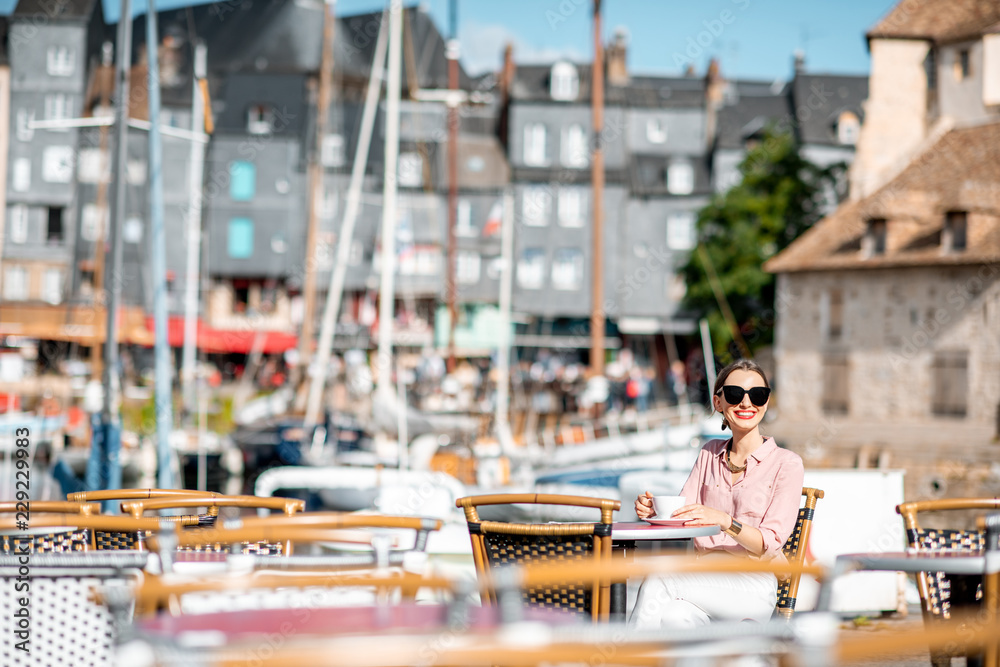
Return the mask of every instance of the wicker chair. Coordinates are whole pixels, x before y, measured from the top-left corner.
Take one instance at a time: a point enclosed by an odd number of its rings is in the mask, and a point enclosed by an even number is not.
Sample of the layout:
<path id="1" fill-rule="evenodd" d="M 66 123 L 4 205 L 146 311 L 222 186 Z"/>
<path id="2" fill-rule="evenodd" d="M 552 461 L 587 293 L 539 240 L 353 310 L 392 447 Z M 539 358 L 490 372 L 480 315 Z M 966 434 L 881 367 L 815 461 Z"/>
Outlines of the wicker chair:
<path id="1" fill-rule="evenodd" d="M 182 508 L 193 508 L 206 507 L 208 514 L 196 515 L 199 521 L 198 526 L 202 528 L 210 528 L 215 525 L 215 520 L 221 507 L 232 507 L 252 509 L 266 509 L 274 511 L 282 511 L 287 517 L 302 511 L 305 505 L 304 500 L 284 498 L 248 496 L 223 496 L 214 494 L 210 496 L 188 496 L 125 501 L 121 503 L 121 511 L 140 519 L 145 513 Z M 283 542 L 258 541 L 243 543 L 242 553 L 266 555 L 281 555 L 287 552 L 288 545 Z M 182 551 L 219 552 L 225 550 L 222 545 L 210 540 L 197 544 L 188 544 L 178 547 Z M 167 520 L 183 520 L 191 515 L 183 515 L 179 517 L 163 516 Z"/>
<path id="2" fill-rule="evenodd" d="M 793 532 L 783 547 L 783 552 L 790 563 L 799 564 L 803 563 L 806 555 L 806 549 L 817 502 L 824 497 L 824 491 L 808 487 L 803 487 L 802 494 L 805 498 L 804 504 L 799 510 L 798 517 Z M 795 574 L 787 578 L 780 578 L 778 588 L 778 598 L 775 613 L 787 619 L 792 617 L 796 603 L 801 574 Z"/>
<path id="3" fill-rule="evenodd" d="M 121 501 L 159 499 L 172 499 L 217 497 L 222 495 L 214 492 L 203 492 L 187 489 L 127 488 L 70 493 L 66 495 L 69 501 L 84 502 Z M 119 531 L 109 531 L 95 530 L 93 536 L 96 550 L 128 550 L 141 549 L 142 535 Z M 186 525 L 213 525 L 218 513 L 218 507 L 209 506 L 205 514 L 193 517 L 189 516 L 177 516 L 163 517 L 167 520 L 180 522 Z"/>
<path id="4" fill-rule="evenodd" d="M 482 583 L 489 586 L 491 569 L 512 565 L 555 563 L 593 558 L 597 562 L 611 561 L 611 535 L 612 513 L 620 508 L 620 501 L 587 497 L 537 494 L 498 494 L 459 498 L 455 505 L 464 509 L 470 534 L 476 570 Z M 597 579 L 572 585 L 532 588 L 521 592 L 526 605 L 590 617 L 595 621 L 608 618 L 610 609 L 610 580 Z M 480 520 L 476 507 L 502 504 L 529 504 L 573 506 L 600 509 L 600 523 L 572 523 L 524 524 Z M 483 602 L 496 603 L 495 596 L 486 590 Z"/>
<path id="5" fill-rule="evenodd" d="M 918 512 L 966 510 L 995 510 L 1000 508 L 1000 498 L 952 498 L 947 499 L 907 502 L 897 506 L 895 511 L 902 516 L 909 548 L 920 550 L 937 550 L 944 549 L 974 551 L 982 551 L 985 546 L 984 534 L 981 530 L 924 529 L 919 525 Z M 952 609 L 959 606 L 976 606 L 982 597 L 981 576 L 950 575 L 942 572 L 921 572 L 916 576 L 925 626 L 949 621 Z M 936 667 L 950 664 L 951 657 L 962 654 L 939 649 L 931 653 L 931 662 Z"/>
<path id="6" fill-rule="evenodd" d="M 59 553 L 109 550 L 107 546 L 101 544 L 97 537 L 102 534 L 106 535 L 125 536 L 131 546 L 122 543 L 119 548 L 113 550 L 127 549 L 142 550 L 142 539 L 146 535 L 161 528 L 161 522 L 155 518 L 134 519 L 130 517 L 77 514 L 37 514 L 31 516 L 29 529 L 25 530 L 18 525 L 18 521 L 13 514 L 0 515 L 0 533 L 3 543 L 2 550 L 4 554 L 15 554 L 27 550 L 32 553 Z M 196 525 L 197 518 L 188 517 L 179 525 Z"/>

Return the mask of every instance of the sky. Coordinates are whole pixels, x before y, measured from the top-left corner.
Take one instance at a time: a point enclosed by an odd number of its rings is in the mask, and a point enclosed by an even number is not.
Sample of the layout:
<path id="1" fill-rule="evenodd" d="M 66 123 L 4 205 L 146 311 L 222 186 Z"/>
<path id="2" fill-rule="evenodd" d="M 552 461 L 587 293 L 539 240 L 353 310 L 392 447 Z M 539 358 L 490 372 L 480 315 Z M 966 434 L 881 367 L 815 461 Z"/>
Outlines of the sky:
<path id="1" fill-rule="evenodd" d="M 864 33 L 898 1 L 894 0 L 603 0 L 603 29 L 606 43 L 619 28 L 628 34 L 628 67 L 634 73 L 680 74 L 690 63 L 702 74 L 710 57 L 718 58 L 725 76 L 769 80 L 790 77 L 794 52 L 803 51 L 810 72 L 861 74 L 868 73 L 869 59 Z M 504 44 L 513 42 L 516 62 L 550 62 L 558 58 L 588 61 L 592 54 L 591 0 L 457 0 L 463 64 L 471 74 L 498 69 Z M 385 0 L 336 0 L 336 11 L 340 16 L 378 10 L 385 5 Z M 421 0 L 443 33 L 448 33 L 448 0 Z M 208 0 L 156 0 L 159 7 L 167 9 L 188 4 L 202 4 Z M 120 0 L 103 0 L 109 19 L 115 19 Z M 0 14 L 9 13 L 17 0 L 0 0 Z M 133 0 L 134 12 L 146 6 L 145 0 Z M 417 3 L 405 0 L 407 7 Z"/>
<path id="2" fill-rule="evenodd" d="M 689 63 L 702 74 L 710 57 L 718 57 L 725 76 L 769 80 L 791 77 L 794 51 L 804 51 L 807 69 L 811 72 L 865 74 L 869 69 L 869 58 L 864 33 L 896 4 L 896 0 L 648 0 L 603 0 L 603 29 L 606 43 L 619 27 L 628 34 L 628 67 L 634 73 L 680 74 Z M 471 74 L 497 69 L 505 42 L 514 43 L 515 62 L 549 62 L 560 57 L 589 61 L 592 53 L 591 0 L 458 0 L 459 28 L 463 64 Z M 381 9 L 383 0 L 337 0 L 337 13 L 346 15 Z M 421 4 L 429 10 L 440 30 L 447 34 L 449 0 L 424 0 Z"/>

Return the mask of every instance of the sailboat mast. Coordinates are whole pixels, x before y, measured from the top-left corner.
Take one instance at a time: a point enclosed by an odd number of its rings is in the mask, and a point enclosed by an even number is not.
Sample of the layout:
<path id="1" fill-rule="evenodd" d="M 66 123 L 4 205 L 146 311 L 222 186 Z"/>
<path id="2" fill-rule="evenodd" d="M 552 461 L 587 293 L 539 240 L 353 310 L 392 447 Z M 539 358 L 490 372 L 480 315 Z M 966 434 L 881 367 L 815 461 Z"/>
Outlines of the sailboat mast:
<path id="1" fill-rule="evenodd" d="M 500 326 L 497 365 L 498 376 L 495 420 L 498 440 L 505 455 L 510 456 L 513 452 L 513 439 L 509 422 L 510 355 L 511 345 L 511 320 L 513 269 L 514 199 L 512 191 L 508 188 L 504 191 L 503 198 L 501 240 L 502 269 L 499 298 Z"/>
<path id="2" fill-rule="evenodd" d="M 457 309 L 457 283 L 456 279 L 457 245 L 456 233 L 458 197 L 458 138 L 459 122 L 458 103 L 454 95 L 449 98 L 447 113 L 448 137 L 447 153 L 448 177 L 448 217 L 446 295 L 449 314 L 449 328 L 447 346 L 447 371 L 450 373 L 455 371 L 455 334 L 458 316 Z M 450 21 L 450 36 L 446 46 L 449 90 L 457 91 L 459 87 L 459 44 L 457 34 L 457 0 L 451 0 L 449 5 Z"/>
<path id="3" fill-rule="evenodd" d="M 592 157 L 592 204 L 593 208 L 592 243 L 591 349 L 590 368 L 593 375 L 604 375 L 605 342 L 604 337 L 605 321 L 604 304 L 603 237 L 604 215 L 603 207 L 605 175 L 602 141 L 604 106 L 604 59 L 601 30 L 601 0 L 593 0 L 593 28 L 594 52 L 592 70 L 592 128 L 593 132 Z"/>
<path id="4" fill-rule="evenodd" d="M 148 136 L 150 188 L 150 267 L 153 287 L 154 335 L 155 400 L 158 462 L 158 483 L 161 488 L 169 489 L 173 487 L 170 459 L 170 436 L 173 418 L 172 403 L 172 364 L 167 325 L 166 258 L 164 221 L 162 144 L 160 130 L 160 89 L 158 55 L 158 24 L 155 0 L 148 0 L 146 23 L 146 46 L 149 96 L 148 101 L 150 127 Z"/>
<path id="5" fill-rule="evenodd" d="M 385 146 L 384 186 L 383 191 L 383 213 L 381 231 L 381 265 L 377 370 L 377 396 L 386 402 L 391 401 L 393 391 L 392 374 L 392 344 L 394 309 L 394 287 L 396 263 L 397 174 L 398 170 L 402 24 L 402 0 L 392 0 L 390 6 Z"/>
<path id="6" fill-rule="evenodd" d="M 358 142 L 353 163 L 344 216 L 339 235 L 336 259 L 331 275 L 316 354 L 317 371 L 311 382 L 307 402 L 305 425 L 310 426 L 316 424 L 319 416 L 327 369 L 334 337 L 336 323 L 339 314 L 355 227 L 361 202 L 361 191 L 366 170 L 385 66 L 387 41 L 386 17 L 383 13 L 383 20 L 377 40 L 362 116 Z"/>
<path id="7" fill-rule="evenodd" d="M 106 324 L 103 373 L 104 399 L 102 413 L 102 422 L 107 425 L 117 420 L 118 404 L 118 330 L 122 288 L 123 241 L 121 233 L 121 223 L 125 215 L 126 189 L 123 174 L 127 158 L 128 123 L 130 92 L 129 70 L 131 63 L 132 24 L 131 11 L 131 0 L 121 0 L 121 8 L 117 33 L 117 49 L 115 97 L 115 151 L 112 158 L 112 189 L 113 193 L 109 223 L 111 260 L 106 283 L 110 283 L 106 314 Z"/>
<path id="8" fill-rule="evenodd" d="M 200 84 L 206 75 L 206 47 L 202 42 L 194 46 L 194 75 L 192 85 L 192 131 L 203 140 L 193 140 L 190 147 L 189 198 L 187 213 L 187 251 L 185 277 L 185 303 L 184 338 L 182 354 L 182 380 L 184 405 L 189 421 L 197 410 L 195 391 L 196 375 L 197 326 L 199 293 L 199 261 L 201 253 L 201 226 L 202 188 L 204 172 L 205 140 L 205 102 Z"/>
<path id="9" fill-rule="evenodd" d="M 323 192 L 324 168 L 322 162 L 322 152 L 329 122 L 329 111 L 332 94 L 333 58 L 333 43 L 335 31 L 335 0 L 326 0 L 324 11 L 322 49 L 318 87 L 316 134 L 312 160 L 309 165 L 309 188 L 307 244 L 304 278 L 303 283 L 304 311 L 299 343 L 299 356 L 293 386 L 304 380 L 304 370 L 309 367 L 312 351 L 316 305 L 317 241 L 319 230 L 319 211 Z"/>

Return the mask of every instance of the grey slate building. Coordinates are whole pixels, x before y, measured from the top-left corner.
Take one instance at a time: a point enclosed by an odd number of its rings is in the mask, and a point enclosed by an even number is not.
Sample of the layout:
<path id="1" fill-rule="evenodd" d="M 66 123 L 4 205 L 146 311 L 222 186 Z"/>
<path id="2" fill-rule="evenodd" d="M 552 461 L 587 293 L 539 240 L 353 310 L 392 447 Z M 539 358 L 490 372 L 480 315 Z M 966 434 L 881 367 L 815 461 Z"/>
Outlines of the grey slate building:
<path id="1" fill-rule="evenodd" d="M 83 100 L 87 78 L 87 59 L 91 49 L 91 21 L 100 16 L 97 0 L 79 0 L 57 4 L 22 0 L 9 20 L 8 47 L 11 77 L 6 229 L 3 253 L 2 300 L 9 302 L 29 301 L 54 306 L 65 302 L 72 278 L 75 225 L 74 207 L 78 130 L 69 128 L 45 130 L 32 128 L 35 120 L 59 120 L 78 117 Z"/>

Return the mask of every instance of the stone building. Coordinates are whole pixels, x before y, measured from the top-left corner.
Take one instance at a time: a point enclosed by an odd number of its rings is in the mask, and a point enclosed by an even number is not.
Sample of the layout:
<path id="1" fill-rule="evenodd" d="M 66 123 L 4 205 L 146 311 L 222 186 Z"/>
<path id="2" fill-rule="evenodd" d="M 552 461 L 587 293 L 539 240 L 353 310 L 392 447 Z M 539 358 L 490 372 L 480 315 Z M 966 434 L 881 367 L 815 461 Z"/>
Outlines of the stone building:
<path id="1" fill-rule="evenodd" d="M 1000 100 L 977 108 L 954 100 L 977 97 L 963 88 L 972 71 L 983 72 L 978 99 L 990 100 L 987 78 L 999 63 L 990 61 L 992 37 L 988 29 L 1000 20 L 1000 7 L 993 6 L 996 16 L 983 16 L 972 1 L 927 3 L 902 14 L 898 6 L 872 32 L 872 83 L 851 183 L 858 193 L 766 265 L 778 280 L 775 348 L 777 400 L 772 432 L 805 456 L 808 465 L 870 463 L 905 465 L 912 474 L 907 477 L 907 496 L 967 495 L 998 488 L 1000 480 L 985 462 L 994 461 L 1000 404 L 1000 212 Z"/>

